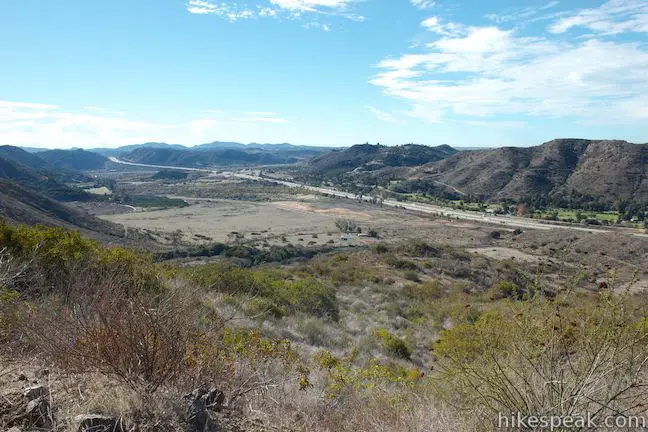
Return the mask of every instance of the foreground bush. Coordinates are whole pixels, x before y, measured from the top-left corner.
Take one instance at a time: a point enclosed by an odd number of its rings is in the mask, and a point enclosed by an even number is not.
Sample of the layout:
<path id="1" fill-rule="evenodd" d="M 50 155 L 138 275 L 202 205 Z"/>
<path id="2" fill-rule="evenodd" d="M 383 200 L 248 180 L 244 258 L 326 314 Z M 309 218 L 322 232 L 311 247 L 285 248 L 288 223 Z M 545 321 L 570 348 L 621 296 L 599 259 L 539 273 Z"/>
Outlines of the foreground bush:
<path id="1" fill-rule="evenodd" d="M 608 415 L 625 416 L 645 413 L 644 403 L 648 395 L 648 387 L 645 383 L 648 375 L 648 323 L 641 308 L 633 298 L 602 294 L 592 302 L 585 302 L 571 293 L 554 302 L 538 297 L 527 302 L 503 301 L 471 322 L 467 321 L 441 333 L 441 338 L 434 348 L 440 366 L 439 387 L 442 396 L 470 412 L 487 424 L 497 421 L 499 413 L 506 415 L 563 416 L 592 414 L 596 420 Z"/>
<path id="2" fill-rule="evenodd" d="M 26 321 L 26 331 L 34 347 L 63 369 L 72 372 L 96 372 L 118 378 L 134 388 L 144 387 L 149 392 L 175 380 L 184 372 L 190 337 L 195 330 L 195 320 L 190 297 L 171 290 L 153 294 L 147 289 L 146 280 L 132 278 L 131 274 L 110 272 L 100 273 L 81 273 L 71 280 L 65 296 L 56 296 L 40 301 Z"/>
<path id="3" fill-rule="evenodd" d="M 116 247 L 112 248 L 103 246 L 97 242 L 82 236 L 79 232 L 69 231 L 62 228 L 52 228 L 40 226 L 10 226 L 0 219 L 0 250 L 9 255 L 16 266 L 22 266 L 20 277 L 11 285 L 24 296 L 33 297 L 52 292 L 59 293 L 67 289 L 69 280 L 77 271 L 85 272 L 94 271 L 99 273 L 109 271 L 123 274 L 145 283 L 147 289 L 153 291 L 160 289 L 159 278 L 150 255 L 138 251 Z"/>
<path id="4" fill-rule="evenodd" d="M 182 272 L 182 276 L 193 282 L 212 290 L 223 293 L 250 296 L 254 298 L 253 307 L 257 313 L 272 315 L 276 317 L 301 312 L 335 321 L 339 320 L 339 310 L 335 290 L 325 283 L 314 277 L 307 277 L 296 280 L 291 280 L 290 275 L 277 271 L 269 270 L 253 270 L 217 265 L 208 265 L 189 270 Z"/>

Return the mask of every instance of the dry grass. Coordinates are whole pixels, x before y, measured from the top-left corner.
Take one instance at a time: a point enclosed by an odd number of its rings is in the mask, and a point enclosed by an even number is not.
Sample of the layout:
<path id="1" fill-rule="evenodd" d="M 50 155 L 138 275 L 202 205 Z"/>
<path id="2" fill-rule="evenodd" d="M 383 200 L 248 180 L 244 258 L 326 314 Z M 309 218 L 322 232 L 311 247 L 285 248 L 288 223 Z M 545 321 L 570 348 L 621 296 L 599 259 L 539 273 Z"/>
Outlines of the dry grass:
<path id="1" fill-rule="evenodd" d="M 26 320 L 26 330 L 30 340 L 36 349 L 63 369 L 72 372 L 95 372 L 117 377 L 133 388 L 145 387 L 147 392 L 154 392 L 162 385 L 177 379 L 185 367 L 190 335 L 193 330 L 192 309 L 192 300 L 189 296 L 170 290 L 160 293 L 151 293 L 144 291 L 143 281 L 139 281 L 131 275 L 117 272 L 92 272 L 86 271 L 71 278 L 66 296 L 45 299 Z"/>

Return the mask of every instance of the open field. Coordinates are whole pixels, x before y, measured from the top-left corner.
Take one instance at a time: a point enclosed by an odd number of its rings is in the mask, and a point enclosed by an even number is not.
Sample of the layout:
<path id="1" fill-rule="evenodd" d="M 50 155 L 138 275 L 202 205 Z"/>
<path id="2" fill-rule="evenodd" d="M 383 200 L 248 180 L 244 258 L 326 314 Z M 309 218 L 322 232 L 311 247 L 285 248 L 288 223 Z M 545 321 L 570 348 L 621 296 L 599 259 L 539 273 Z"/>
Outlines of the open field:
<path id="1" fill-rule="evenodd" d="M 543 271 L 557 272 L 566 262 L 573 267 L 583 266 L 595 281 L 613 269 L 618 273 L 619 283 L 626 284 L 636 277 L 635 287 L 648 286 L 648 276 L 642 266 L 648 258 L 648 239 L 626 234 L 633 233 L 564 226 L 555 227 L 545 224 L 530 224 L 521 229 L 515 224 L 510 227 L 502 226 L 503 217 L 477 218 L 469 220 L 457 219 L 453 212 L 445 216 L 423 213 L 405 208 L 388 207 L 350 199 L 304 193 L 289 195 L 278 193 L 275 201 L 268 201 L 267 194 L 272 184 L 245 182 L 245 194 L 256 199 L 239 200 L 170 195 L 174 199 L 182 199 L 189 203 L 189 207 L 101 215 L 104 219 L 125 225 L 129 228 L 152 233 L 161 241 L 175 244 L 206 244 L 211 242 L 242 243 L 264 247 L 292 244 L 310 247 L 370 246 L 376 244 L 395 244 L 412 239 L 416 239 L 453 248 L 462 248 L 498 261 L 510 261 L 543 266 Z M 197 185 L 189 183 L 167 187 L 171 190 L 200 190 L 200 195 L 221 193 L 226 189 L 229 194 L 236 189 L 230 180 L 209 180 L 209 187 L 202 178 Z M 355 235 L 343 236 L 334 223 L 340 219 L 355 220 L 365 233 L 371 229 L 378 233 L 379 240 Z M 143 190 L 149 187 L 148 182 L 134 182 L 130 179 L 128 185 Z M 418 209 L 417 204 L 411 204 L 412 209 Z M 491 219 L 498 219 L 496 223 L 489 223 Z M 167 188 L 155 183 L 156 188 Z M 498 232 L 498 238 L 493 237 L 493 232 Z"/>
<path id="2" fill-rule="evenodd" d="M 32 378 L 43 369 L 53 371 L 52 378 L 42 378 L 52 390 L 60 424 L 73 425 L 77 414 L 94 409 L 91 396 L 101 400 L 101 410 L 133 424 L 147 423 L 139 417 L 142 403 L 139 350 L 158 347 L 157 343 L 129 345 L 153 335 L 161 339 L 175 374 L 160 387 L 168 398 L 147 417 L 158 419 L 167 413 L 187 411 L 184 396 L 202 384 L 214 382 L 229 397 L 251 382 L 258 387 L 230 405 L 239 423 L 262 412 L 257 429 L 246 427 L 232 430 L 341 431 L 428 430 L 439 409 L 448 421 L 431 430 L 489 430 L 471 424 L 489 424 L 489 414 L 454 411 L 454 401 L 443 397 L 471 390 L 443 375 L 449 364 L 480 363 L 484 350 L 501 349 L 500 363 L 515 369 L 529 355 L 511 359 L 510 340 L 523 341 L 535 355 L 538 342 L 568 344 L 571 353 L 590 353 L 591 343 L 572 351 L 574 341 L 587 340 L 596 329 L 587 326 L 618 312 L 607 328 L 637 330 L 621 305 L 645 323 L 645 292 L 648 287 L 648 238 L 635 231 L 542 223 L 524 218 L 490 216 L 418 203 L 375 203 L 345 194 L 260 180 L 247 173 L 200 174 L 179 180 L 153 179 L 153 172 L 115 172 L 112 187 L 121 196 L 149 196 L 157 202 L 183 202 L 187 207 L 153 208 L 109 202 L 77 204 L 87 212 L 121 225 L 151 242 L 150 255 L 135 251 L 113 251 L 58 232 L 35 250 L 43 256 L 35 261 L 28 240 L 42 238 L 38 232 L 11 232 L 12 248 L 25 244 L 23 255 L 29 262 L 29 277 L 13 280 L 14 265 L 0 253 L 0 271 L 4 263 L 12 285 L 41 283 L 43 292 L 72 292 L 70 311 L 90 311 L 110 321 L 104 330 L 132 362 L 119 375 L 107 368 L 92 376 L 86 373 L 88 355 L 80 355 L 81 364 L 70 363 L 68 352 L 86 348 L 85 344 L 68 345 L 68 334 L 102 338 L 105 332 L 88 332 L 85 321 L 63 316 L 56 297 L 44 297 L 19 309 L 13 296 L 0 297 L 0 318 L 24 309 L 28 319 L 14 327 L 12 321 L 0 319 L 0 335 L 19 347 L 28 339 L 39 350 L 43 363 L 36 369 L 26 367 L 32 359 L 19 358 L 9 380 L 0 383 L 11 403 L 25 411 L 19 372 Z M 381 417 L 376 428 L 355 427 L 363 422 L 369 405 L 380 415 L 386 408 L 403 411 Z M 545 391 L 545 376 L 511 383 L 513 389 L 539 382 L 534 391 Z M 108 349 L 102 351 L 99 366 L 125 364 Z M 183 418 L 170 416 L 165 430 L 178 430 Z M 128 401 L 108 398 L 117 391 L 129 395 Z M 560 359 L 547 358 L 554 369 L 561 370 Z M 631 345 L 646 348 L 643 336 Z M 160 321 L 150 320 L 152 311 L 159 311 Z M 626 343 L 611 333 L 610 343 Z M 89 390 L 84 381 L 104 385 Z M 163 429 L 158 422 L 142 431 Z M 508 376 L 516 380 L 520 370 L 512 369 Z M 618 294 L 621 306 L 609 307 Z M 588 367 L 595 362 L 586 357 L 581 363 Z M 73 392 L 60 393 L 64 386 L 72 386 Z M 343 226 L 354 228 L 352 233 L 340 232 Z M 597 313 L 591 321 L 580 314 Z M 448 392 L 439 391 L 438 382 L 447 387 Z M 139 296 L 126 297 L 132 288 Z M 88 348 L 105 345 L 93 342 Z"/>

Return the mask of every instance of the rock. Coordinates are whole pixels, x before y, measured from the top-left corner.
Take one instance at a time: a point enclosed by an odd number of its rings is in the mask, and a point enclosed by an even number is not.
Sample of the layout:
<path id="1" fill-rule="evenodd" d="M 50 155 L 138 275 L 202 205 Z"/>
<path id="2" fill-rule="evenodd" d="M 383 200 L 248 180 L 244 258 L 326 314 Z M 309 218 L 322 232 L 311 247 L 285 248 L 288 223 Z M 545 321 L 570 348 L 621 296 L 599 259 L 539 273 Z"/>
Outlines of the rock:
<path id="1" fill-rule="evenodd" d="M 48 428 L 52 426 L 50 414 L 50 409 L 49 402 L 42 397 L 38 397 L 38 398 L 30 400 L 27 404 L 25 411 L 28 416 L 33 424 L 41 428 Z"/>
<path id="2" fill-rule="evenodd" d="M 31 401 L 45 396 L 49 394 L 49 390 L 46 386 L 40 385 L 36 385 L 38 386 L 28 387 L 24 392 L 24 396 L 27 400 Z"/>
<path id="3" fill-rule="evenodd" d="M 217 411 L 221 409 L 225 401 L 225 394 L 221 391 L 215 388 L 211 388 L 208 393 L 204 395 L 206 407 Z"/>
<path id="4" fill-rule="evenodd" d="M 216 389 L 204 390 L 206 389 L 196 389 L 187 397 L 191 398 L 191 402 L 187 412 L 187 422 L 191 427 L 190 431 L 201 432 L 218 432 L 220 428 L 216 419 L 210 414 L 209 409 L 219 409 L 224 401 L 225 397 L 223 393 Z"/>
<path id="5" fill-rule="evenodd" d="M 112 417 L 105 416 L 97 414 L 91 414 L 87 415 L 81 415 L 76 417 L 75 420 L 79 425 L 78 432 L 125 432 L 126 430 L 123 424 L 121 417 L 116 419 Z"/>
<path id="6" fill-rule="evenodd" d="M 26 413 L 30 414 L 34 412 L 38 408 L 41 403 L 41 400 L 39 399 L 35 399 L 29 401 L 26 408 Z"/>

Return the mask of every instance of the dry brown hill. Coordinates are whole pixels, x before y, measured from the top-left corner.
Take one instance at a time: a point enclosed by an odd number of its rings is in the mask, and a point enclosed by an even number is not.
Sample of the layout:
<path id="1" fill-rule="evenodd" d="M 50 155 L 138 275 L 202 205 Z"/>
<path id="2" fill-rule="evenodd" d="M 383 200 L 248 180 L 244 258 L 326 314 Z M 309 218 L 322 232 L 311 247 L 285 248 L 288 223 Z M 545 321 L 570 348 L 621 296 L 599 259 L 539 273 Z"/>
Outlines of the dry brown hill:
<path id="1" fill-rule="evenodd" d="M 422 166 L 410 179 L 413 184 L 427 180 L 450 185 L 468 194 L 481 195 L 493 200 L 508 198 L 519 200 L 532 195 L 541 195 L 557 199 L 592 200 L 609 203 L 622 200 L 644 203 L 648 201 L 648 180 L 646 170 L 648 162 L 648 144 L 639 145 L 621 141 L 568 139 L 556 139 L 536 147 L 522 148 L 511 147 L 458 153 L 446 159 Z"/>

